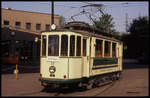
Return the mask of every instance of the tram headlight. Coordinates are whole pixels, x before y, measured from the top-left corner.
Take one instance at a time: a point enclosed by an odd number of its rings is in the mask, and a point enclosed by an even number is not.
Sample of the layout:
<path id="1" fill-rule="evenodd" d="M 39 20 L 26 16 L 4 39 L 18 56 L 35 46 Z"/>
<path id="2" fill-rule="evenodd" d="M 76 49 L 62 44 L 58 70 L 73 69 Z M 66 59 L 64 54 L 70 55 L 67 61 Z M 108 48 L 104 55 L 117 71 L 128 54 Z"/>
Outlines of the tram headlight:
<path id="1" fill-rule="evenodd" d="M 56 67 L 54 66 L 50 66 L 49 71 L 50 73 L 54 73 L 56 71 Z"/>

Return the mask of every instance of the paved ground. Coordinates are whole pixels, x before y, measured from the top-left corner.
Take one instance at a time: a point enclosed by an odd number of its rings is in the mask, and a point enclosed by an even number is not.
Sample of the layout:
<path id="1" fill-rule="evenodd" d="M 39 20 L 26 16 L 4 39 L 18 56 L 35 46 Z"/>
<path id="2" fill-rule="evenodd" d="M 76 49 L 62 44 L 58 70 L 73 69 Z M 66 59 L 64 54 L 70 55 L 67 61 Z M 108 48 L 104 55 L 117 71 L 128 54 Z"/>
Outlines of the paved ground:
<path id="1" fill-rule="evenodd" d="M 122 77 L 120 80 L 115 82 L 115 83 L 103 86 L 98 88 L 94 88 L 90 90 L 84 90 L 79 88 L 53 89 L 45 89 L 41 86 L 39 80 L 38 82 L 39 74 L 40 73 L 31 73 L 19 74 L 19 79 L 17 80 L 15 79 L 15 75 L 13 74 L 3 74 L 1 79 L 1 92 L 2 96 L 149 96 L 149 78 L 148 80 L 149 74 L 148 75 L 149 70 L 148 67 L 146 65 L 132 64 L 124 64 L 124 69 L 122 73 Z"/>

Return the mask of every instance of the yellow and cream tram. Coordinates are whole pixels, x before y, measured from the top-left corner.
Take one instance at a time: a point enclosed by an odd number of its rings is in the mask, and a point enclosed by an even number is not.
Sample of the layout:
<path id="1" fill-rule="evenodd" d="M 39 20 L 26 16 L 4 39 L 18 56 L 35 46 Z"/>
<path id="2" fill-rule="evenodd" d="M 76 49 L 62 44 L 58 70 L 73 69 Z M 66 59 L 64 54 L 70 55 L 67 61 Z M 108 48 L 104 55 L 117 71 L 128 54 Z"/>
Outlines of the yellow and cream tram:
<path id="1" fill-rule="evenodd" d="M 122 42 L 114 38 L 88 32 L 89 31 L 81 30 L 73 30 L 66 29 L 62 30 L 57 30 L 49 32 L 43 32 L 41 35 L 41 48 L 40 69 L 40 80 L 42 85 L 44 86 L 56 84 L 61 85 L 77 84 L 80 86 L 86 87 L 88 89 L 92 88 L 94 84 L 95 85 L 99 86 L 100 85 L 106 80 L 111 80 L 119 78 L 122 70 L 122 52 L 123 46 Z"/>

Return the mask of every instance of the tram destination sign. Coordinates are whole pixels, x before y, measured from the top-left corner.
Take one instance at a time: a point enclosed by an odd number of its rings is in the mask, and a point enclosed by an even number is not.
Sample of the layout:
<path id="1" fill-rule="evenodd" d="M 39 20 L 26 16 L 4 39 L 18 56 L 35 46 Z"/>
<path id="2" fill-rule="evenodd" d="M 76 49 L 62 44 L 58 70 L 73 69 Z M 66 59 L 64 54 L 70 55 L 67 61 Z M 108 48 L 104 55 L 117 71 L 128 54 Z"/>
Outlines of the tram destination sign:
<path id="1" fill-rule="evenodd" d="M 59 58 L 57 57 L 47 57 L 47 60 L 48 62 L 53 61 L 59 61 Z"/>

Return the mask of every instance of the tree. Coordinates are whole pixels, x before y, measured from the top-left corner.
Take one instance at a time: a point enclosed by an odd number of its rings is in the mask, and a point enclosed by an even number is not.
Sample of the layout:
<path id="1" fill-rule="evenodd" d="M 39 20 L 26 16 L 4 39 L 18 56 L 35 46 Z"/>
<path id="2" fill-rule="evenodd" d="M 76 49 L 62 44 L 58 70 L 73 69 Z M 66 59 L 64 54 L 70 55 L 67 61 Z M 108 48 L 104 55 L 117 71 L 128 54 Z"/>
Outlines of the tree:
<path id="1" fill-rule="evenodd" d="M 98 21 L 97 19 L 96 21 L 95 19 L 94 24 L 96 27 L 97 28 L 103 31 L 103 32 L 112 33 L 112 32 L 114 29 L 113 30 L 114 24 L 113 20 L 112 22 L 113 18 L 110 14 L 105 13 L 107 14 L 102 14 L 101 18 L 100 16 Z"/>
<path id="2" fill-rule="evenodd" d="M 114 29 L 113 28 L 111 32 L 113 33 L 111 33 L 113 37 L 115 37 L 117 39 L 121 40 L 121 37 L 120 32 L 119 32 Z"/>
<path id="3" fill-rule="evenodd" d="M 138 19 L 134 19 L 130 25 L 129 29 L 130 35 L 128 35 L 124 38 L 123 39 L 126 44 L 128 48 L 127 50 L 128 52 L 127 54 L 131 57 L 136 57 L 145 56 L 147 55 L 148 57 L 149 51 L 149 21 L 147 17 L 145 16 L 143 17 L 139 17 Z"/>

